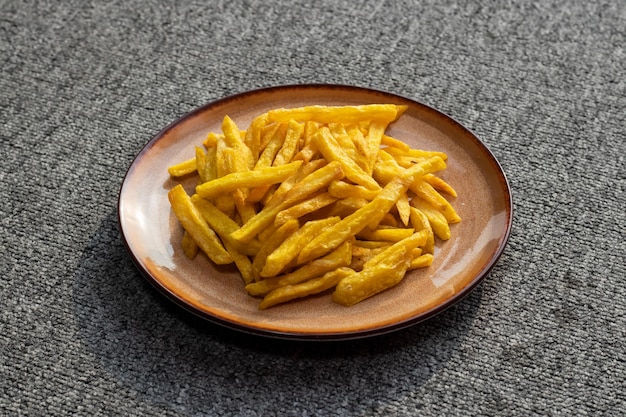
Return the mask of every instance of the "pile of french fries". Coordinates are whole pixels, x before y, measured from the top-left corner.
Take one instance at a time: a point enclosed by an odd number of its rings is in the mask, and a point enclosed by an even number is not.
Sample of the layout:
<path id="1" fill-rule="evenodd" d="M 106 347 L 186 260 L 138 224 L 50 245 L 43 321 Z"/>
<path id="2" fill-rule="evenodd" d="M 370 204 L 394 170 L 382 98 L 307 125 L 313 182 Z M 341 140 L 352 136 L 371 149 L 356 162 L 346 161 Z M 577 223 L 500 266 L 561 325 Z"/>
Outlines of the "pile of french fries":
<path id="1" fill-rule="evenodd" d="M 261 298 L 260 309 L 332 290 L 332 300 L 349 307 L 399 283 L 409 270 L 430 266 L 433 260 L 435 238 L 445 240 L 450 238 L 450 225 L 461 220 L 447 199 L 456 197 L 455 189 L 434 173 L 445 169 L 447 155 L 441 152 L 412 149 L 405 143 L 386 134 L 387 128 L 406 110 L 405 106 L 383 104 L 354 106 L 311 106 L 289 109 L 275 109 L 259 115 L 242 131 L 228 115 L 224 117 L 220 133 L 210 132 L 202 144 L 195 147 L 195 157 L 170 167 L 167 171 L 174 180 L 197 174 L 198 180 L 193 195 L 189 195 L 180 183 L 171 189 L 168 196 L 173 210 L 184 230 L 181 246 L 186 256 L 192 260 L 201 250 L 217 265 L 234 263 L 241 274 L 246 291 L 252 296 Z"/>

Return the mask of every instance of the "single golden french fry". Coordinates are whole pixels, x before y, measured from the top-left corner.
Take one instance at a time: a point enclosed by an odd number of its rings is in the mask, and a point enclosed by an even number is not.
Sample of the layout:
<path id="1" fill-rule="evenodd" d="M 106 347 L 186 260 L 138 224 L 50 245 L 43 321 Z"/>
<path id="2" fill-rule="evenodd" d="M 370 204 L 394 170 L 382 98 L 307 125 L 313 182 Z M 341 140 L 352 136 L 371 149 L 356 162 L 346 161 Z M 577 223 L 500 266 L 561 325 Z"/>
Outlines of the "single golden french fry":
<path id="1" fill-rule="evenodd" d="M 274 122 L 285 122 L 291 119 L 301 122 L 312 121 L 325 124 L 334 123 L 358 123 L 362 121 L 379 121 L 388 124 L 395 120 L 406 110 L 407 106 L 402 106 L 387 104 L 373 104 L 369 105 L 347 106 L 307 106 L 298 108 L 286 109 L 276 109 L 268 112 L 269 121 Z"/>
<path id="2" fill-rule="evenodd" d="M 357 234 L 357 238 L 362 239 L 373 241 L 379 241 L 396 242 L 404 239 L 411 236 L 414 232 L 414 228 L 382 228 L 374 230 L 368 229 L 366 228 Z"/>
<path id="3" fill-rule="evenodd" d="M 274 224 L 278 226 L 291 219 L 298 219 L 304 216 L 312 213 L 337 201 L 337 198 L 331 195 L 327 191 L 316 195 L 310 198 L 279 212 L 275 217 Z"/>
<path id="4" fill-rule="evenodd" d="M 282 272 L 298 255 L 304 246 L 318 234 L 326 228 L 340 221 L 340 217 L 331 217 L 307 222 L 283 241 L 272 253 L 268 255 L 260 275 L 263 277 L 268 277 L 275 276 Z"/>
<path id="5" fill-rule="evenodd" d="M 283 286 L 273 290 L 266 295 L 259 305 L 259 309 L 263 310 L 276 305 L 297 299 L 306 297 L 312 295 L 321 293 L 336 286 L 340 280 L 354 273 L 353 269 L 342 267 L 329 272 L 321 276 L 301 283 Z"/>
<path id="6" fill-rule="evenodd" d="M 395 158 L 402 157 L 411 158 L 414 160 L 422 160 L 431 158 L 435 156 L 439 156 L 441 158 L 445 161 L 447 160 L 447 155 L 445 152 L 435 151 L 430 151 L 422 150 L 411 148 L 407 150 L 404 150 L 394 146 L 392 147 L 385 148 L 385 151 L 392 155 Z"/>
<path id="7" fill-rule="evenodd" d="M 263 296 L 272 290 L 283 286 L 296 284 L 310 279 L 341 267 L 347 266 L 351 263 L 352 245 L 352 241 L 346 241 L 336 249 L 325 256 L 308 263 L 293 271 L 286 274 L 268 278 L 249 284 L 245 288 L 251 296 Z"/>
<path id="8" fill-rule="evenodd" d="M 335 302 L 348 306 L 353 305 L 396 285 L 403 279 L 412 259 L 411 252 L 419 243 L 422 239 L 421 235 L 415 234 L 410 237 L 394 244 L 377 255 L 364 264 L 363 269 L 359 272 L 342 279 L 337 285 L 332 297 Z"/>
<path id="9" fill-rule="evenodd" d="M 229 264 L 233 262 L 232 258 L 225 249 L 217 235 L 209 226 L 193 203 L 185 191 L 182 185 L 178 184 L 168 192 L 168 198 L 176 216 L 183 227 L 190 235 L 203 252 L 216 264 Z"/>
<path id="10" fill-rule="evenodd" d="M 303 161 L 296 161 L 288 164 L 275 167 L 269 167 L 256 170 L 241 172 L 234 172 L 208 182 L 202 184 L 196 187 L 196 193 L 205 198 L 211 199 L 243 187 L 257 187 L 265 185 L 278 183 L 285 180 L 297 170 Z"/>
<path id="11" fill-rule="evenodd" d="M 381 139 L 381 145 L 383 145 L 389 148 L 394 148 L 404 152 L 408 152 L 411 149 L 409 145 L 402 141 L 394 138 L 390 136 L 383 134 L 382 138 Z"/>
<path id="12" fill-rule="evenodd" d="M 216 175 L 214 179 L 218 179 L 231 173 L 230 168 L 231 167 L 230 160 L 230 156 L 231 152 L 225 140 L 225 136 L 222 134 L 215 134 L 214 138 L 216 142 L 215 147 L 215 171 Z M 236 209 L 234 201 L 230 193 L 225 193 L 215 197 L 215 204 L 220 210 L 232 217 L 235 213 Z"/>
<path id="13" fill-rule="evenodd" d="M 339 145 L 332 135 L 327 127 L 323 127 L 318 132 L 314 138 L 314 142 L 318 149 L 327 160 L 332 161 L 336 161 L 340 163 L 345 173 L 345 176 L 352 181 L 363 186 L 368 189 L 377 191 L 381 189 L 378 183 L 359 166 Z"/>
<path id="14" fill-rule="evenodd" d="M 319 257 L 339 246 L 342 243 L 358 233 L 370 224 L 380 220 L 393 206 L 401 194 L 407 191 L 407 184 L 399 178 L 397 178 L 389 183 L 376 197 L 376 198 L 352 214 L 346 217 L 336 224 L 327 229 L 315 238 L 306 246 L 302 250 L 298 258 L 298 263 L 303 263 Z"/>
<path id="15" fill-rule="evenodd" d="M 196 172 L 196 158 L 192 158 L 168 167 L 168 172 L 171 177 L 178 178 L 191 174 Z"/>
<path id="16" fill-rule="evenodd" d="M 446 165 L 444 160 L 440 156 L 436 156 L 420 162 L 401 172 L 400 177 L 410 182 L 409 188 L 415 193 L 415 185 L 422 176 L 430 173 L 445 169 Z"/>
<path id="17" fill-rule="evenodd" d="M 204 149 L 200 147 L 196 146 L 195 149 L 195 153 L 196 169 L 199 179 L 200 184 L 207 181 L 206 176 L 207 171 L 206 170 L 206 153 Z"/>
<path id="18" fill-rule="evenodd" d="M 370 176 L 371 175 L 378 157 L 383 136 L 387 126 L 387 123 L 383 122 L 373 121 L 369 127 L 367 139 L 368 145 L 368 156 L 367 163 L 368 167 L 367 172 Z"/>
<path id="19" fill-rule="evenodd" d="M 457 193 L 451 185 L 441 178 L 433 174 L 427 174 L 423 176 L 423 180 L 429 183 L 435 189 L 440 192 L 447 194 L 452 197 L 457 197 Z"/>
<path id="20" fill-rule="evenodd" d="M 401 221 L 405 226 L 408 226 L 410 218 L 410 204 L 408 195 L 405 193 L 401 195 L 396 203 L 396 208 Z"/>

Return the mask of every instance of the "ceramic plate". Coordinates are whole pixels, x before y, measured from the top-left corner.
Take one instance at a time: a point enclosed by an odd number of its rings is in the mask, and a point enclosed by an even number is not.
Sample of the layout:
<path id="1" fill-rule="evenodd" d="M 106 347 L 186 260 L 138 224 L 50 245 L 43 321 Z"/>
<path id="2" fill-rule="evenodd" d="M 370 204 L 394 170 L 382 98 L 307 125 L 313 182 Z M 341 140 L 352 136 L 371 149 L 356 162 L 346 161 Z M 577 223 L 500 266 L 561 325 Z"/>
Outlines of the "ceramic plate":
<path id="1" fill-rule="evenodd" d="M 294 339 L 337 340 L 377 335 L 413 325 L 434 315 L 458 301 L 475 287 L 491 269 L 501 254 L 508 238 L 512 221 L 512 204 L 508 184 L 502 169 L 490 151 L 468 130 L 444 114 L 420 103 L 388 93 L 355 87 L 326 85 L 299 85 L 261 89 L 232 96 L 208 104 L 186 115 L 161 131 L 141 150 L 126 174 L 119 196 L 119 220 L 124 241 L 139 270 L 169 298 L 192 312 L 213 322 L 235 329 L 261 335 Z M 230 267 L 215 267 L 204 255 L 189 261 L 180 250 L 181 228 L 170 208 L 166 193 L 176 184 L 168 176 L 167 167 L 193 156 L 194 145 L 200 145 L 209 131 L 219 132 L 223 115 L 229 115 L 242 128 L 247 127 L 254 116 L 273 108 L 313 105 L 352 105 L 370 103 L 391 103 L 408 105 L 408 109 L 386 132 L 418 149 L 444 151 L 448 156 L 448 167 L 440 175 L 457 189 L 458 197 L 451 201 L 463 221 L 452 226 L 452 239 L 437 243 L 434 262 L 430 267 L 409 272 L 399 285 L 351 307 L 336 305 L 327 294 L 259 311 L 257 299 L 247 295 L 237 271 Z"/>

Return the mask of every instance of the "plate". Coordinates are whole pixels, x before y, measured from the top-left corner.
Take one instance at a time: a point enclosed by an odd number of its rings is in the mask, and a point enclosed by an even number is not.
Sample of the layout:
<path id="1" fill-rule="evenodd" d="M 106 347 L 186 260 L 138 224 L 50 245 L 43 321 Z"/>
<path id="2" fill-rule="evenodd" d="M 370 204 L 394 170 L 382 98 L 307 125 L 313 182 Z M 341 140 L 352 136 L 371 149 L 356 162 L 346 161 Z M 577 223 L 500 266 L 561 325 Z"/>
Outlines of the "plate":
<path id="1" fill-rule="evenodd" d="M 123 240 L 135 264 L 147 279 L 173 301 L 201 317 L 230 328 L 260 335 L 292 339 L 317 340 L 335 340 L 359 338 L 386 333 L 413 325 L 431 317 L 457 302 L 466 295 L 487 275 L 503 252 L 512 226 L 512 200 L 505 174 L 494 156 L 474 134 L 446 115 L 424 104 L 390 93 L 352 86 L 330 85 L 297 85 L 266 88 L 238 94 L 212 102 L 189 113 L 162 130 L 146 144 L 133 161 L 125 176 L 119 193 L 118 215 Z M 459 196 L 451 202 L 463 220 L 451 226 L 452 239 L 436 244 L 434 261 L 431 267 L 410 271 L 399 285 L 351 307 L 346 307 L 333 303 L 329 295 L 325 294 L 259 311 L 259 299 L 248 296 L 238 273 L 233 267 L 215 267 L 204 255 L 189 261 L 180 250 L 181 229 L 169 205 L 166 193 L 176 184 L 168 177 L 167 166 L 193 157 L 194 146 L 199 145 L 210 131 L 219 132 L 223 116 L 228 115 L 242 128 L 247 127 L 254 116 L 273 108 L 313 105 L 353 105 L 371 103 L 390 103 L 407 105 L 408 109 L 386 132 L 418 149 L 444 151 L 448 156 L 447 169 L 439 174 L 457 190 Z"/>

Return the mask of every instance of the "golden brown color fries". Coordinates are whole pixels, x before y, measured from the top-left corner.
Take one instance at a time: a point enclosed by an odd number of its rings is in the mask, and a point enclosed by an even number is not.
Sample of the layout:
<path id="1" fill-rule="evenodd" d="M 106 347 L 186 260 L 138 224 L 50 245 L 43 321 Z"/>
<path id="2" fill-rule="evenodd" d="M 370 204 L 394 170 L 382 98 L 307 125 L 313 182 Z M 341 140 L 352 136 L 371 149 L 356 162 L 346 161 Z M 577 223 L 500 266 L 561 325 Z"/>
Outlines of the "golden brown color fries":
<path id="1" fill-rule="evenodd" d="M 448 240 L 453 232 L 450 225 L 462 221 L 449 200 L 458 197 L 454 188 L 436 173 L 445 170 L 447 155 L 441 151 L 414 149 L 400 139 L 388 135 L 387 128 L 406 110 L 406 106 L 387 104 L 367 104 L 355 106 L 309 106 L 291 109 L 275 109 L 259 115 L 244 129 L 226 114 L 223 119 L 220 132 L 208 132 L 205 140 L 190 151 L 190 158 L 167 168 L 172 180 L 183 180 L 194 174 L 198 178 L 192 196 L 179 184 L 173 187 L 168 195 L 174 213 L 184 230 L 180 249 L 191 260 L 203 251 L 215 265 L 233 264 L 240 272 L 245 290 L 250 296 L 262 298 L 258 306 L 261 310 L 280 304 L 331 291 L 333 302 L 348 306 L 358 303 L 400 283 L 408 270 L 430 267 L 434 260 L 436 240 Z"/>

